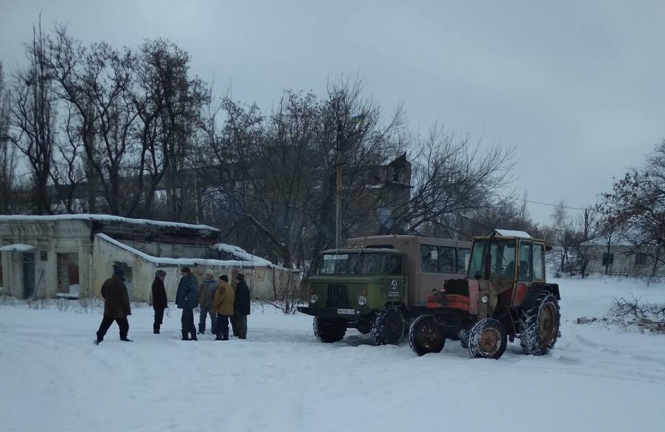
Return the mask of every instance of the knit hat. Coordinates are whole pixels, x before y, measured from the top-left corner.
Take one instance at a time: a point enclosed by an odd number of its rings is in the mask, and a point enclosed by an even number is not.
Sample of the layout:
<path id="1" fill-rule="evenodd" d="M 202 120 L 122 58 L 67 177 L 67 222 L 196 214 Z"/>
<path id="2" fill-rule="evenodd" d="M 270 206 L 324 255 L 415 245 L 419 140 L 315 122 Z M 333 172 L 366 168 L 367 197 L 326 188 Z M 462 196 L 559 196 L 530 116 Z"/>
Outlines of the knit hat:
<path id="1" fill-rule="evenodd" d="M 191 271 L 189 267 L 185 266 L 186 267 L 182 267 L 181 272 L 184 273 L 191 274 Z"/>
<path id="2" fill-rule="evenodd" d="M 220 279 L 226 282 L 228 282 L 228 278 L 227 275 L 223 275 L 219 277 L 221 278 Z"/>
<path id="3" fill-rule="evenodd" d="M 155 274 L 157 277 L 161 277 L 166 276 L 166 272 L 163 270 L 157 270 Z"/>
<path id="4" fill-rule="evenodd" d="M 209 269 L 206 269 L 205 274 L 208 275 L 212 275 L 210 276 L 214 275 L 214 273 L 212 269 L 211 268 L 207 268 Z"/>
<path id="5" fill-rule="evenodd" d="M 125 274 L 123 269 L 119 267 L 118 267 L 114 269 L 114 273 L 112 273 L 116 276 L 124 277 L 124 273 Z"/>

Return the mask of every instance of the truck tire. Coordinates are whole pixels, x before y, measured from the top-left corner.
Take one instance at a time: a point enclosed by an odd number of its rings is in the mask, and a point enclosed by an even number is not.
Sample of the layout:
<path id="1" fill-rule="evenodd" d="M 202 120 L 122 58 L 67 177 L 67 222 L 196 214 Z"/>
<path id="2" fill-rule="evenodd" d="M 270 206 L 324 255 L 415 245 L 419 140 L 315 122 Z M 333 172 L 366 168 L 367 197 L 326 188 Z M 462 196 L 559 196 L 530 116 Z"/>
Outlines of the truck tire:
<path id="1" fill-rule="evenodd" d="M 554 346 L 558 338 L 560 325 L 560 309 L 556 298 L 549 292 L 546 291 L 541 294 L 533 307 L 521 310 L 520 315 L 520 341 L 522 349 L 525 354 L 538 356 L 547 354 Z"/>
<path id="2" fill-rule="evenodd" d="M 373 320 L 372 325 L 371 334 L 375 345 L 398 344 L 404 335 L 405 322 L 404 317 L 400 310 L 393 306 L 385 306 L 385 307 L 377 311 Z"/>
<path id="3" fill-rule="evenodd" d="M 492 318 L 485 318 L 475 324 L 469 333 L 468 346 L 469 355 L 473 358 L 486 358 L 499 359 L 505 352 L 507 345 L 507 332 L 503 324 L 497 320 Z"/>
<path id="4" fill-rule="evenodd" d="M 337 319 L 331 319 L 327 320 L 320 317 L 314 317 L 313 326 L 314 334 L 319 341 L 323 343 L 332 343 L 340 341 L 344 338 L 346 331 L 346 324 L 343 320 Z"/>
<path id="5" fill-rule="evenodd" d="M 440 353 L 444 347 L 445 343 L 445 338 L 441 329 L 432 315 L 424 315 L 417 318 L 410 327 L 409 336 L 409 344 L 412 350 L 419 356 L 431 353 Z"/>

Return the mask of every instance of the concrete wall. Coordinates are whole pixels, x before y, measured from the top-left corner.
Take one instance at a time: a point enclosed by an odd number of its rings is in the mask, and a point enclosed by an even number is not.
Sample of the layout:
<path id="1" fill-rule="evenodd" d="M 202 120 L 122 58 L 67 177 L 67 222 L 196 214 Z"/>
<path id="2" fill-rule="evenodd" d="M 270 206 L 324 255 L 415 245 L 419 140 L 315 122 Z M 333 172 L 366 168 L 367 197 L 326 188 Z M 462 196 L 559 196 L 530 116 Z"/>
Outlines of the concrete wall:
<path id="1" fill-rule="evenodd" d="M 151 288 L 156 270 L 160 269 L 166 272 L 165 285 L 169 301 L 174 302 L 180 277 L 180 266 L 157 266 L 153 263 L 139 256 L 103 239 L 96 237 L 94 244 L 94 277 L 94 295 L 99 296 L 101 286 L 105 280 L 111 276 L 115 263 L 123 263 L 131 269 L 131 278 L 126 280 L 131 301 L 144 301 L 151 302 Z M 293 281 L 293 275 L 285 269 L 264 267 L 244 268 L 229 266 L 209 266 L 203 264 L 189 266 L 193 274 L 199 283 L 203 281 L 205 271 L 208 267 L 212 268 L 217 278 L 225 273 L 231 280 L 231 270 L 237 269 L 244 274 L 251 291 L 252 298 L 259 297 L 270 300 L 274 299 L 276 290 L 284 289 L 285 285 L 289 280 Z"/>
<path id="2" fill-rule="evenodd" d="M 34 275 L 36 298 L 54 297 L 58 291 L 58 253 L 78 253 L 79 273 L 79 283 L 82 292 L 90 286 L 91 278 L 91 264 L 92 245 L 88 224 L 84 221 L 76 221 L 40 222 L 28 221 L 22 222 L 0 223 L 0 245 L 16 244 L 18 243 L 27 244 L 37 247 L 30 253 L 34 253 Z M 18 252 L 2 252 L 3 280 L 3 293 L 21 298 L 25 297 L 25 282 L 23 262 L 23 254 Z"/>
<path id="3" fill-rule="evenodd" d="M 637 265 L 637 255 L 628 253 L 628 248 L 619 246 L 614 246 L 610 250 L 613 255 L 613 263 L 609 267 L 609 274 L 626 276 L 643 277 L 651 276 L 653 270 L 654 260 L 647 256 L 644 264 Z M 589 246 L 587 248 L 590 258 L 589 264 L 586 270 L 590 273 L 605 274 L 606 268 L 602 261 L 603 255 L 607 250 L 606 247 L 598 246 Z M 656 272 L 656 276 L 661 277 L 665 277 L 665 268 L 660 265 Z"/>

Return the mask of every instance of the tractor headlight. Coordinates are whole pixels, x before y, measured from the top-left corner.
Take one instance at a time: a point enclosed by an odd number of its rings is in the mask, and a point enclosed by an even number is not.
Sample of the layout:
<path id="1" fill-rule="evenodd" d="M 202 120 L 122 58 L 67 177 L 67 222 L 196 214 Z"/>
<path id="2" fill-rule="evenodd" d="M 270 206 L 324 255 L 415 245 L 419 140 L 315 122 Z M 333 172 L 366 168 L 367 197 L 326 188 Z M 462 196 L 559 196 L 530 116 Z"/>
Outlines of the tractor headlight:
<path id="1" fill-rule="evenodd" d="M 313 304 L 317 303 L 318 301 L 318 296 L 316 295 L 311 295 L 310 298 L 310 303 Z"/>
<path id="2" fill-rule="evenodd" d="M 358 299 L 358 304 L 361 306 L 365 306 L 367 302 L 366 298 L 363 296 L 359 296 Z"/>
<path id="3" fill-rule="evenodd" d="M 487 304 L 489 300 L 488 296 L 485 295 L 481 297 L 481 301 L 483 304 Z"/>

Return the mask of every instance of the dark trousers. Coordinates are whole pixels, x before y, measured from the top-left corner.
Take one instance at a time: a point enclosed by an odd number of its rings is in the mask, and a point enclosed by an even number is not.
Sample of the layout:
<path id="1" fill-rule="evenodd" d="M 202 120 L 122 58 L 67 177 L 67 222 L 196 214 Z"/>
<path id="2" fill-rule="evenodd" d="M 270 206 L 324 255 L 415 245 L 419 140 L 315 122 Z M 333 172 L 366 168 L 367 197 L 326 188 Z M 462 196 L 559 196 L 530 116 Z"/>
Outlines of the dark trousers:
<path id="1" fill-rule="evenodd" d="M 216 323 L 217 337 L 220 338 L 224 337 L 228 339 L 229 331 L 229 316 L 225 315 L 217 314 L 216 319 Z"/>
<path id="2" fill-rule="evenodd" d="M 163 322 L 164 310 L 166 309 L 162 308 L 154 308 L 154 313 L 155 311 L 154 318 L 154 323 L 153 328 L 155 331 L 159 331 L 161 326 Z"/>
<path id="3" fill-rule="evenodd" d="M 235 317 L 236 335 L 241 339 L 246 339 L 247 333 L 247 315 L 235 315 Z"/>
<path id="4" fill-rule="evenodd" d="M 236 323 L 236 317 L 235 315 L 229 317 L 232 329 L 232 332 L 233 336 L 238 336 L 238 333 Z"/>
<path id="5" fill-rule="evenodd" d="M 215 313 L 208 309 L 201 307 L 200 311 L 199 328 L 199 333 L 205 333 L 206 324 L 206 320 L 208 315 L 210 316 L 211 324 L 211 329 L 213 334 L 216 334 L 216 324 Z"/>
<path id="6" fill-rule="evenodd" d="M 128 334 L 129 326 L 128 320 L 126 317 L 122 318 L 118 318 L 108 317 L 104 316 L 98 331 L 97 334 L 97 340 L 102 341 L 107 332 L 113 323 L 114 321 L 118 324 L 120 336 L 120 339 L 126 339 Z"/>
<path id="7" fill-rule="evenodd" d="M 184 334 L 189 333 L 195 336 L 196 334 L 196 329 L 194 321 L 194 313 L 193 309 L 183 308 L 182 311 L 182 316 L 181 320 L 182 328 L 182 333 Z"/>

